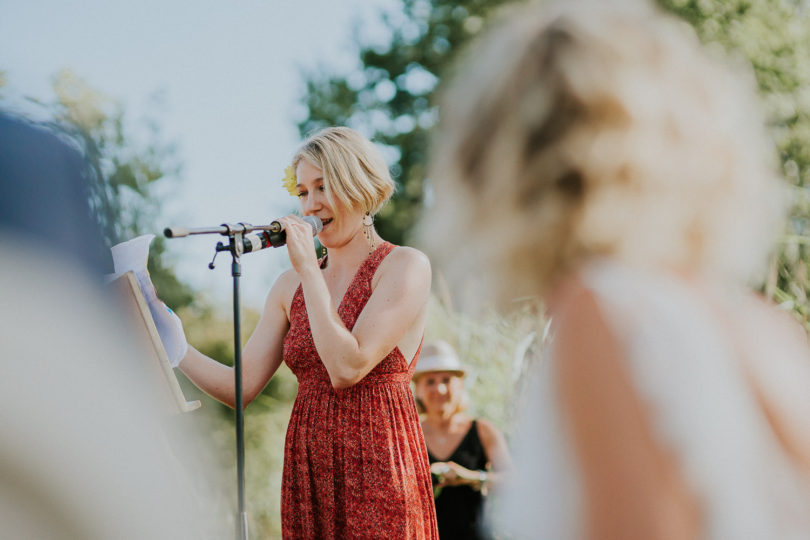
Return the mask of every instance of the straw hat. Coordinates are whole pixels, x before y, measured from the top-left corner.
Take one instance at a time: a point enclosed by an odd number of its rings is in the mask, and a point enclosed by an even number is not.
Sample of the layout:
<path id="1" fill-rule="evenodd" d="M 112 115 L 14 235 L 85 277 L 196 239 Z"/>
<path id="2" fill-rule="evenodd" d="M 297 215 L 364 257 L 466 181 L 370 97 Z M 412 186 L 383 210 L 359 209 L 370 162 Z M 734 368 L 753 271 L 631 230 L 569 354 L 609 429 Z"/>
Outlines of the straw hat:
<path id="1" fill-rule="evenodd" d="M 438 340 L 428 344 L 423 347 L 414 372 L 413 377 L 430 372 L 452 372 L 463 376 L 465 372 L 453 347 L 444 341 Z"/>

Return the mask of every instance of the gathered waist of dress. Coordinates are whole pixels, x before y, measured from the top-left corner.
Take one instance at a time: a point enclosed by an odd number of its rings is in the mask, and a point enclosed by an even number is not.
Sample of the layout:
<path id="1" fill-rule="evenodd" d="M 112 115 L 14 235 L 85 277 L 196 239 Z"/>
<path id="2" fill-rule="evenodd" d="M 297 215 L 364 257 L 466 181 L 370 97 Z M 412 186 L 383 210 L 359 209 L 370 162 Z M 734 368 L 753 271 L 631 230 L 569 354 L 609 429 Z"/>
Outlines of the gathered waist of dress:
<path id="1" fill-rule="evenodd" d="M 403 385 L 408 386 L 411 378 L 407 372 L 398 372 L 396 373 L 384 373 L 370 374 L 351 387 L 341 390 L 336 390 L 328 379 L 318 377 L 314 377 L 299 379 L 298 392 L 313 390 L 330 390 L 341 393 L 350 391 L 354 389 L 383 385 L 389 385 L 398 386 Z"/>

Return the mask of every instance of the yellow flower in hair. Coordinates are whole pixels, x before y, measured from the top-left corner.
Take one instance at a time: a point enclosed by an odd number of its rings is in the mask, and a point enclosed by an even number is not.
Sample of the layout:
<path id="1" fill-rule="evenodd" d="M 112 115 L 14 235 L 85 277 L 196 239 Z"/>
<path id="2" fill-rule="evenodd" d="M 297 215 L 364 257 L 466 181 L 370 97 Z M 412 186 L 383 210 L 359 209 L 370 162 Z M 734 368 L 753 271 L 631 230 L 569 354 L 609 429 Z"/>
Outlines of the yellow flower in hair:
<path id="1" fill-rule="evenodd" d="M 295 174 L 295 170 L 292 165 L 285 167 L 285 176 L 282 181 L 283 185 L 292 196 L 298 197 L 297 180 Z"/>

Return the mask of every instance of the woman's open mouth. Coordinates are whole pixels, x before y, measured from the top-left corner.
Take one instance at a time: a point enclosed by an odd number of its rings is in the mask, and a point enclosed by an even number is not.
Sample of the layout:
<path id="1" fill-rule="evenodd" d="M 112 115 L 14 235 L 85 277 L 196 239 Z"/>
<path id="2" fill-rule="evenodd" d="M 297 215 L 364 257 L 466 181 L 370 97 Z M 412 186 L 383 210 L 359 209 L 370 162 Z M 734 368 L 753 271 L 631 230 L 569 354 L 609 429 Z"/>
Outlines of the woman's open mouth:
<path id="1" fill-rule="evenodd" d="M 333 221 L 333 218 L 325 218 L 321 220 L 323 228 L 324 228 Z"/>

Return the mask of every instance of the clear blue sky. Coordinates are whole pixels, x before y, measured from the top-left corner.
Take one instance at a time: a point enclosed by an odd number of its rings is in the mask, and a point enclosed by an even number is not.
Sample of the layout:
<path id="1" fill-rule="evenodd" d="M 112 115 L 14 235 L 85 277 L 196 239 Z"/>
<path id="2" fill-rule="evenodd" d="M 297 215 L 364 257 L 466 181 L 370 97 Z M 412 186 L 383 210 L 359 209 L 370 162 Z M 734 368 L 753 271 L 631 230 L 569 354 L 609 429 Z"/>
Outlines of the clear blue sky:
<path id="1" fill-rule="evenodd" d="M 283 170 L 299 141 L 294 119 L 302 89 L 301 69 L 346 71 L 358 65 L 352 38 L 357 32 L 372 42 L 386 39 L 378 17 L 380 10 L 394 10 L 397 0 L 80 0 L 0 0 L 0 70 L 5 71 L 9 83 L 2 91 L 7 97 L 26 96 L 52 101 L 51 80 L 58 71 L 68 67 L 89 84 L 124 106 L 128 115 L 138 117 L 156 92 L 163 93 L 161 124 L 167 139 L 177 141 L 184 168 L 181 182 L 164 203 L 164 222 L 155 224 L 156 235 L 167 225 L 207 226 L 235 220 L 263 224 L 293 208 L 296 202 L 279 186 Z M 230 262 L 222 255 L 215 271 L 206 269 L 217 239 L 210 236 L 169 242 L 169 255 L 180 278 L 211 294 L 217 301 L 230 302 Z M 247 255 L 243 261 L 243 304 L 259 308 L 276 275 L 288 265 L 284 248 Z"/>

